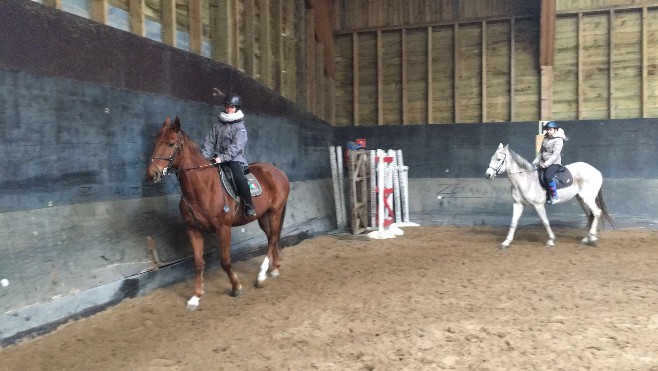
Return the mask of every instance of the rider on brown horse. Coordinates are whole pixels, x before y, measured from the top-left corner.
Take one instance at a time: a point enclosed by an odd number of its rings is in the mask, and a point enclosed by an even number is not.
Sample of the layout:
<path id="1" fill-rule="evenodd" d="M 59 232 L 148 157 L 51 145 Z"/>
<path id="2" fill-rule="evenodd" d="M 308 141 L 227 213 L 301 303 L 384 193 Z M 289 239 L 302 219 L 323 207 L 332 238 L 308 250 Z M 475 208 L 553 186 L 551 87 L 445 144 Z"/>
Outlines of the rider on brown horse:
<path id="1" fill-rule="evenodd" d="M 205 158 L 214 163 L 221 163 L 231 170 L 239 194 L 244 204 L 244 208 L 245 214 L 249 217 L 255 216 L 256 212 L 253 206 L 251 194 L 248 183 L 244 173 L 248 166 L 244 151 L 248 138 L 244 120 L 244 115 L 241 109 L 242 101 L 240 96 L 233 94 L 227 96 L 224 101 L 225 111 L 220 113 L 218 122 L 214 123 L 210 131 L 206 137 L 202 149 L 202 153 Z"/>

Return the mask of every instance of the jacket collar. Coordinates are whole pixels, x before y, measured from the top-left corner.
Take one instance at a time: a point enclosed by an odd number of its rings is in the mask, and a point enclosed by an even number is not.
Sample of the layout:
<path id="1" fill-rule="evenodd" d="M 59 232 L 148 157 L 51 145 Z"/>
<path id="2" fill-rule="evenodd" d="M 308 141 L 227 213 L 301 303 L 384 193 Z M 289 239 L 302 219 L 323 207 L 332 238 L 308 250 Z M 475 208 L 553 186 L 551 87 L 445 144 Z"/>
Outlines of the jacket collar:
<path id="1" fill-rule="evenodd" d="M 242 120 L 244 117 L 243 111 L 239 110 L 234 113 L 230 114 L 229 114 L 225 112 L 221 112 L 219 115 L 219 119 L 221 122 L 226 124 L 236 122 Z"/>

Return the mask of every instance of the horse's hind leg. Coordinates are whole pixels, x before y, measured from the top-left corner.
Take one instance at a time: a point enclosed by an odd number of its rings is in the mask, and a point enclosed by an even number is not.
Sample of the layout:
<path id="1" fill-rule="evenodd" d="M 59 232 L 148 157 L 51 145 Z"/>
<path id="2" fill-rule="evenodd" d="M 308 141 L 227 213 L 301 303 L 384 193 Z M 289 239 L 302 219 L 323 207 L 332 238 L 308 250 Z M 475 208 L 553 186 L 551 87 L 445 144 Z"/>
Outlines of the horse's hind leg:
<path id="1" fill-rule="evenodd" d="M 590 211 L 590 215 L 589 219 L 592 220 L 588 224 L 588 232 L 586 236 L 580 242 L 590 245 L 595 245 L 598 239 L 597 234 L 598 223 L 601 215 L 601 211 L 596 204 L 595 198 L 582 198 L 584 204 Z"/>
<path id="2" fill-rule="evenodd" d="M 592 212 L 589 208 L 585 203 L 580 195 L 576 195 L 576 198 L 578 201 L 585 214 L 587 220 L 587 224 L 585 229 L 588 230 L 590 229 L 594 219 L 594 216 Z"/>
<path id="3" fill-rule="evenodd" d="M 198 230 L 194 228 L 188 227 L 187 230 L 188 237 L 192 246 L 194 256 L 195 270 L 195 295 L 188 300 L 187 307 L 189 310 L 193 310 L 198 307 L 200 299 L 204 293 L 204 288 L 203 275 L 205 264 L 203 255 L 204 245 L 204 238 L 202 233 Z"/>
<path id="4" fill-rule="evenodd" d="M 269 245 L 270 245 L 270 222 L 271 212 L 268 211 L 260 217 L 259 216 L 258 223 L 259 225 L 266 235 L 268 240 L 268 249 L 265 258 L 261 264 L 258 276 L 256 285 L 260 288 L 263 284 L 267 277 L 267 272 L 269 269 L 270 262 L 272 258 Z"/>
<path id="5" fill-rule="evenodd" d="M 273 277 L 278 277 L 279 275 L 280 261 L 278 251 L 278 245 L 282 227 L 283 211 L 273 212 L 270 211 L 258 220 L 261 228 L 267 235 L 268 243 L 268 247 L 266 256 L 260 268 L 257 283 L 258 286 L 262 286 L 267 276 L 267 272 L 271 264 L 271 269 L 269 273 Z"/>
<path id="6" fill-rule="evenodd" d="M 220 263 L 223 269 L 227 274 L 232 286 L 232 289 L 230 295 L 236 297 L 242 295 L 242 287 L 237 278 L 237 275 L 232 271 L 230 250 L 231 242 L 231 225 L 223 225 L 217 235 L 220 243 L 220 247 L 221 259 Z"/>

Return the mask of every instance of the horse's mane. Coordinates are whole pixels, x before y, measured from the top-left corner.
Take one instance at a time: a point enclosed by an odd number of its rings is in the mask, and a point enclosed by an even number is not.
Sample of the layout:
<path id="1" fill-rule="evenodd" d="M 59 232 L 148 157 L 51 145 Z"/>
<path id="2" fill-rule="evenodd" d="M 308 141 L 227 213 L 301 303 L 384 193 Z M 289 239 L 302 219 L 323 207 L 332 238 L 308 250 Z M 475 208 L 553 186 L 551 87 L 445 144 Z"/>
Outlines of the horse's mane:
<path id="1" fill-rule="evenodd" d="M 180 128 L 180 132 L 184 140 L 184 142 L 188 143 L 190 150 L 196 153 L 197 152 L 201 153 L 199 145 L 188 135 L 181 129 Z"/>
<path id="2" fill-rule="evenodd" d="M 532 170 L 535 168 L 531 163 L 521 156 L 515 152 L 508 148 L 508 151 L 513 161 L 523 168 L 525 170 Z"/>

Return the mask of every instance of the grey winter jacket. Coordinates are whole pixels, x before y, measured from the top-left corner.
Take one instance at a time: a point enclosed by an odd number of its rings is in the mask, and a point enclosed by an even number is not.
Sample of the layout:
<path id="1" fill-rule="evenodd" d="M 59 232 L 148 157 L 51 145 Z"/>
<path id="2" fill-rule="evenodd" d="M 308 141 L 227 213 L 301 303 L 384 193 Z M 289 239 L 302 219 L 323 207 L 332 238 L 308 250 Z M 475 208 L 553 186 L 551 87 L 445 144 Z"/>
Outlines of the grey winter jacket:
<path id="1" fill-rule="evenodd" d="M 540 151 L 532 163 L 534 166 L 541 165 L 546 168 L 553 164 L 557 164 L 561 165 L 561 153 L 564 141 L 568 140 L 562 128 L 558 128 L 552 137 L 546 135 L 542 142 Z"/>
<path id="2" fill-rule="evenodd" d="M 214 123 L 210 131 L 207 135 L 201 150 L 203 156 L 209 160 L 215 157 L 219 157 L 222 162 L 231 161 L 238 161 L 247 166 L 247 161 L 244 153 L 246 144 L 248 139 L 247 133 L 243 118 L 244 114 L 240 110 L 233 114 L 228 114 L 224 113 L 220 114 L 219 121 Z"/>

